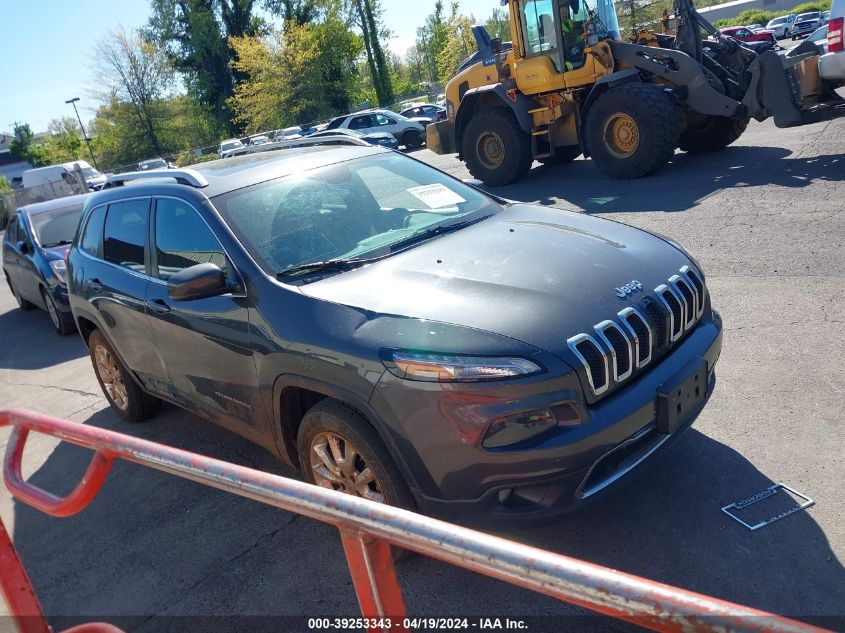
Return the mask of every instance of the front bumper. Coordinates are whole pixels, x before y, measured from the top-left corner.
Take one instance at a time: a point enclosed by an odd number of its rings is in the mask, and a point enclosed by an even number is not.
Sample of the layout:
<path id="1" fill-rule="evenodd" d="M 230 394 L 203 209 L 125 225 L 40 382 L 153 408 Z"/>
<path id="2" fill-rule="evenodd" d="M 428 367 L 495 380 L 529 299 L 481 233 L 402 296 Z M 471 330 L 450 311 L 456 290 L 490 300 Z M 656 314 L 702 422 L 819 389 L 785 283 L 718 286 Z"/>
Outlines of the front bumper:
<path id="1" fill-rule="evenodd" d="M 539 408 L 572 396 L 572 391 L 553 391 L 532 396 L 518 392 L 513 385 L 505 387 L 486 386 L 488 393 L 458 394 L 429 386 L 416 390 L 389 377 L 376 388 L 372 402 L 378 410 L 387 407 L 404 413 L 396 416 L 403 428 L 393 437 L 406 465 L 410 465 L 416 480 L 412 490 L 421 512 L 463 523 L 479 523 L 495 519 L 498 525 L 522 524 L 562 514 L 589 503 L 628 478 L 642 462 L 666 446 L 694 422 L 715 388 L 715 365 L 721 351 L 722 338 L 721 321 L 715 313 L 713 319 L 704 319 L 671 353 L 633 383 L 593 405 L 580 404 L 588 419 L 584 424 L 554 436 L 527 450 L 486 450 L 480 447 L 480 437 L 472 431 L 502 413 L 502 407 Z M 654 429 L 659 387 L 684 373 L 697 358 L 707 361 L 707 393 L 702 405 L 687 415 L 669 436 Z M 541 391 L 543 383 L 533 387 Z"/>

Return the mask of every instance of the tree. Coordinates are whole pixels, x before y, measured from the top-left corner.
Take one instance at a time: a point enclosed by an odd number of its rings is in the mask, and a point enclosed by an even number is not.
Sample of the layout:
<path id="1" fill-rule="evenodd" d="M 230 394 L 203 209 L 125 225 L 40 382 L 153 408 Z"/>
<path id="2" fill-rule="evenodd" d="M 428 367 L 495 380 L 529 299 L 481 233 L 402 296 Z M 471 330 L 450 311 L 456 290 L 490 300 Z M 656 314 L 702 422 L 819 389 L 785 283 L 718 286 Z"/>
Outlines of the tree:
<path id="1" fill-rule="evenodd" d="M 83 158 L 83 141 L 80 129 L 76 120 L 71 117 L 51 120 L 48 129 L 51 134 L 43 140 L 49 163 L 52 164 L 76 161 Z"/>
<path id="2" fill-rule="evenodd" d="M 439 78 L 449 79 L 455 72 L 460 63 L 476 50 L 476 44 L 472 32 L 473 20 L 472 16 L 466 16 L 460 13 L 458 2 L 452 2 L 450 17 L 444 24 L 445 32 L 445 40 L 443 46 L 437 54 L 436 58 Z"/>
<path id="3" fill-rule="evenodd" d="M 142 39 L 138 33 L 128 33 L 121 27 L 112 31 L 99 41 L 95 48 L 94 56 L 98 71 L 98 85 L 104 86 L 108 95 L 113 95 L 119 100 L 131 105 L 140 126 L 148 136 L 155 153 L 159 155 L 164 154 L 158 133 L 158 129 L 162 113 L 157 103 L 171 90 L 173 78 L 172 68 L 163 52 L 152 43 Z"/>
<path id="4" fill-rule="evenodd" d="M 434 12 L 427 17 L 424 26 L 417 28 L 416 48 L 419 55 L 423 58 L 428 69 L 430 82 L 435 83 L 441 80 L 437 64 L 437 53 L 442 50 L 446 40 L 446 28 L 444 23 L 443 0 L 436 0 Z"/>
<path id="5" fill-rule="evenodd" d="M 15 123 L 13 133 L 15 138 L 10 145 L 10 151 L 12 155 L 20 160 L 30 163 L 34 167 L 40 167 L 48 164 L 48 157 L 42 145 L 35 142 L 34 135 L 28 123 Z"/>
<path id="6" fill-rule="evenodd" d="M 189 94 L 197 101 L 208 108 L 221 132 L 236 133 L 228 101 L 234 93 L 234 86 L 245 78 L 232 66 L 234 52 L 228 44 L 228 38 L 250 36 L 258 33 L 263 29 L 262 21 L 254 15 L 255 0 L 151 0 L 151 17 L 144 31 L 144 37 L 160 47 L 183 78 Z M 275 6 L 308 4 L 295 0 L 282 0 L 281 3 L 265 3 Z"/>
<path id="7" fill-rule="evenodd" d="M 500 38 L 502 42 L 508 41 L 512 41 L 512 33 L 511 35 L 509 16 L 507 10 L 499 8 L 494 8 L 491 14 L 487 19 L 484 24 L 487 31 L 492 38 Z"/>
<path id="8" fill-rule="evenodd" d="M 249 78 L 238 85 L 230 102 L 236 117 L 235 121 L 249 131 L 259 131 L 297 123 L 304 124 L 350 110 L 354 99 L 359 92 L 360 82 L 356 61 L 362 51 L 362 39 L 353 33 L 335 6 L 316 22 L 301 24 L 287 20 L 282 30 L 273 30 L 264 38 L 249 37 L 233 38 L 230 42 L 237 56 L 232 64 Z"/>
<path id="9" fill-rule="evenodd" d="M 386 39 L 388 33 L 379 28 L 381 20 L 381 9 L 378 0 L 354 0 L 355 15 L 357 19 L 357 24 L 361 30 L 368 63 L 378 101 L 381 106 L 386 107 L 392 105 L 394 98 L 390 70 L 380 39 Z"/>

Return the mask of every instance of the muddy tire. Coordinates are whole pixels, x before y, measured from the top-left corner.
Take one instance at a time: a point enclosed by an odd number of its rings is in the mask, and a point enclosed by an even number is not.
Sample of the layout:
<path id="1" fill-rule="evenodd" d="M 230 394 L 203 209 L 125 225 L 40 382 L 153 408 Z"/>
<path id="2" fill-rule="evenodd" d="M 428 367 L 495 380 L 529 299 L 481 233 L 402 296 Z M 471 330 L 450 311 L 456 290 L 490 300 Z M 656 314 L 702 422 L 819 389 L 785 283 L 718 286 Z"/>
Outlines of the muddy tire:
<path id="1" fill-rule="evenodd" d="M 557 147 L 553 156 L 538 160 L 541 164 L 548 165 L 561 165 L 570 163 L 579 157 L 583 153 L 579 145 Z"/>
<path id="2" fill-rule="evenodd" d="M 726 147 L 738 139 L 745 131 L 749 123 L 749 117 L 736 117 L 708 116 L 695 114 L 689 118 L 687 129 L 680 135 L 679 148 L 684 151 L 691 153 L 701 153 L 717 151 Z"/>
<path id="3" fill-rule="evenodd" d="M 297 447 L 301 469 L 307 481 L 320 486 L 394 506 L 412 510 L 416 509 L 416 504 L 397 466 L 376 432 L 362 416 L 341 402 L 329 398 L 319 402 L 306 413 L 298 431 Z M 400 562 L 413 557 L 413 552 L 393 546 L 393 562 Z"/>
<path id="4" fill-rule="evenodd" d="M 633 179 L 650 175 L 661 169 L 670 161 L 679 142 L 680 130 L 680 112 L 660 86 L 637 82 L 628 82 L 610 88 L 599 96 L 587 115 L 585 139 L 590 155 L 601 171 L 614 179 Z"/>
<path id="5" fill-rule="evenodd" d="M 97 379 L 105 396 L 115 413 L 126 422 L 135 423 L 143 421 L 153 416 L 160 409 L 162 401 L 142 391 L 136 383 L 123 363 L 100 331 L 95 329 L 90 335 L 88 340 L 89 352 Z"/>
<path id="6" fill-rule="evenodd" d="M 490 186 L 503 186 L 521 179 L 530 169 L 533 161 L 530 138 L 520 127 L 511 111 L 503 108 L 495 108 L 481 111 L 472 116 L 463 133 L 462 146 L 462 154 L 468 170 L 477 179 Z"/>

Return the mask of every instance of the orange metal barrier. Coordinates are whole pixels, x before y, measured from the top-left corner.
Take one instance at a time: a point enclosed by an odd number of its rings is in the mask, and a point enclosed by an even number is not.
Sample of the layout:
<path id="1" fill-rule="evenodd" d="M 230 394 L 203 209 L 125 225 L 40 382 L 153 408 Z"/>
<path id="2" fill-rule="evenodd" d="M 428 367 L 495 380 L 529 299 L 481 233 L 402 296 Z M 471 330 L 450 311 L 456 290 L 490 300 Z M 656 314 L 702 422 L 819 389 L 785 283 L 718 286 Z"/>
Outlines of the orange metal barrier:
<path id="1" fill-rule="evenodd" d="M 13 426 L 4 461 L 5 484 L 16 498 L 54 516 L 68 516 L 79 512 L 97 495 L 115 458 L 140 464 L 337 526 L 339 530 L 363 618 L 390 618 L 393 630 L 406 630 L 406 613 L 389 548 L 392 544 L 577 605 L 657 631 L 726 631 L 790 633 L 823 632 L 817 627 L 503 539 L 382 504 L 118 433 L 21 410 L 0 411 L 0 426 Z M 34 430 L 95 451 L 90 466 L 75 490 L 62 499 L 25 482 L 20 472 L 25 439 Z M 32 587 L 5 529 L 0 523 L 0 587 L 22 633 L 46 633 L 50 631 Z M 69 629 L 67 633 L 114 633 L 119 630 L 107 624 L 94 623 Z"/>

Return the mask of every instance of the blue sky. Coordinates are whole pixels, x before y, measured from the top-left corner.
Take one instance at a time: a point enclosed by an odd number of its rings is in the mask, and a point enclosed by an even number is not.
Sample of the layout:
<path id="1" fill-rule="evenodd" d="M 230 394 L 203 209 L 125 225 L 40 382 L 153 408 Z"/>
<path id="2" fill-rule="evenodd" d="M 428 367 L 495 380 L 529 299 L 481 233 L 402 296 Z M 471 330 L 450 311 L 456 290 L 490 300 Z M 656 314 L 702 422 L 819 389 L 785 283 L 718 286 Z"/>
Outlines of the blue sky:
<path id="1" fill-rule="evenodd" d="M 91 55 L 94 43 L 120 23 L 128 29 L 140 27 L 148 20 L 149 8 L 148 0 L 75 0 L 71 2 L 56 0 L 8 0 L 3 3 L 3 27 L 0 38 L 3 53 L 0 57 L 0 77 L 4 78 L 0 95 L 0 131 L 10 131 L 16 121 L 27 122 L 37 131 L 45 131 L 51 119 L 74 115 L 72 107 L 63 102 L 74 97 L 80 97 L 78 105 L 84 124 L 92 117 L 98 105 L 86 88 L 92 81 Z M 414 41 L 416 29 L 433 10 L 434 0 L 382 0 L 386 24 L 395 35 L 389 43 L 391 49 L 402 55 Z M 462 11 L 482 21 L 496 8 L 500 6 L 499 0 L 460 0 Z"/>

